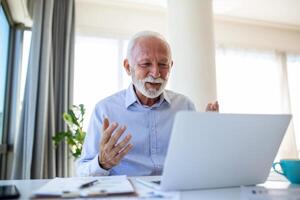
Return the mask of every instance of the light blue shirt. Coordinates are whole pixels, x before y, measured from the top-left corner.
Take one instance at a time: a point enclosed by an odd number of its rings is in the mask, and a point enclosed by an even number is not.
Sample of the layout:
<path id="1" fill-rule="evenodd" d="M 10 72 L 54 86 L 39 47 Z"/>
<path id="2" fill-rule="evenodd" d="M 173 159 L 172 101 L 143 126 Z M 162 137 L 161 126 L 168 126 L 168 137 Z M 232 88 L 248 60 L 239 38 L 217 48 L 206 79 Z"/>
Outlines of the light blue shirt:
<path id="1" fill-rule="evenodd" d="M 141 104 L 136 95 L 132 83 L 127 90 L 123 90 L 111 96 L 104 99 L 98 103 L 96 105 L 92 115 L 86 137 L 84 142 L 81 156 L 77 163 L 77 176 L 84 176 L 120 175 L 136 176 L 151 175 L 161 175 L 169 142 L 173 122 L 175 114 L 181 110 L 195 110 L 194 104 L 186 97 L 180 94 L 167 90 L 163 92 L 158 102 L 150 107 Z M 127 129 L 118 141 L 120 141 L 130 132 L 132 136 L 130 142 L 134 146 L 121 161 L 118 165 L 109 170 L 102 169 L 99 165 L 98 161 L 99 147 L 102 131 L 102 125 L 105 115 L 112 122 L 116 122 L 120 125 L 126 125 Z"/>

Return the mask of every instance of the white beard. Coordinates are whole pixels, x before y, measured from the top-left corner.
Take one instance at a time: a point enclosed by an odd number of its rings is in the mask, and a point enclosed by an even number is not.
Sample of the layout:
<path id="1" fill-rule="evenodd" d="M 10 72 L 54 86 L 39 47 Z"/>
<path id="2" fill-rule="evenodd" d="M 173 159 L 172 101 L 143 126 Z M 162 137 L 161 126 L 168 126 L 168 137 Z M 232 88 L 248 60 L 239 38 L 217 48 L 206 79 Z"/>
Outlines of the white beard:
<path id="1" fill-rule="evenodd" d="M 130 70 L 132 71 L 132 76 L 131 74 L 133 85 L 134 83 L 135 88 L 145 96 L 149 98 L 156 98 L 162 94 L 164 90 L 167 83 L 167 80 L 165 80 L 161 78 L 156 78 L 156 79 L 151 76 L 149 76 L 144 79 L 142 79 L 140 80 L 135 77 L 135 72 L 134 70 Z M 154 89 L 147 89 L 145 85 L 147 83 L 145 82 L 156 83 L 160 83 L 161 85 L 159 89 L 158 90 Z"/>

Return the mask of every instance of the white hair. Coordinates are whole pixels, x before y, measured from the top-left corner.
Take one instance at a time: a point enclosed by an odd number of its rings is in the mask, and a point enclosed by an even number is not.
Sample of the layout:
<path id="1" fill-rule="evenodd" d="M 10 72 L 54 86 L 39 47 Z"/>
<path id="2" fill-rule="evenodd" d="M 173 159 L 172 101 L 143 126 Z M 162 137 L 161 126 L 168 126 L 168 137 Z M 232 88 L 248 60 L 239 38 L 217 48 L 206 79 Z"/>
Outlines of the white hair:
<path id="1" fill-rule="evenodd" d="M 127 55 L 126 55 L 129 62 L 131 65 L 132 53 L 132 52 L 136 45 L 139 39 L 146 38 L 156 38 L 160 40 L 164 43 L 167 48 L 170 58 L 172 58 L 170 46 L 166 39 L 160 34 L 156 32 L 152 31 L 143 31 L 136 33 L 129 41 L 127 49 Z"/>

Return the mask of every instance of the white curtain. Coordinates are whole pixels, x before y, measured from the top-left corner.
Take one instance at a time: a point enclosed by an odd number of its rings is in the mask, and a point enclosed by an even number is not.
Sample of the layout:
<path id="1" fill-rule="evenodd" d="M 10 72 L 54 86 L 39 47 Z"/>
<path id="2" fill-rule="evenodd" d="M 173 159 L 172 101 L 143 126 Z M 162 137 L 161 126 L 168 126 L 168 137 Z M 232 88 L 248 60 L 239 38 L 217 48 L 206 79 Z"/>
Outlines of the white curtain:
<path id="1" fill-rule="evenodd" d="M 280 72 L 281 80 L 281 90 L 282 112 L 284 113 L 288 113 L 293 114 L 291 107 L 291 101 L 290 96 L 289 85 L 287 69 L 287 57 L 285 53 L 276 52 L 276 60 L 278 64 L 281 74 Z M 279 154 L 280 158 L 298 158 L 298 154 L 297 150 L 295 133 L 294 126 L 294 120 L 293 118 L 286 133 L 280 148 L 279 150 Z"/>
<path id="2" fill-rule="evenodd" d="M 287 71 L 287 58 L 285 54 L 280 52 L 228 47 L 219 46 L 217 49 L 216 58 L 217 80 L 218 100 L 219 98 L 221 112 L 232 113 L 267 113 L 271 114 L 288 113 L 292 113 L 290 101 L 289 86 Z M 293 121 L 290 125 L 279 151 L 278 158 L 298 158 Z"/>
<path id="3" fill-rule="evenodd" d="M 287 58 L 287 74 L 289 86 L 291 105 L 291 109 L 293 114 L 293 118 L 296 141 L 298 149 L 298 154 L 299 156 L 300 148 L 300 92 L 299 88 L 300 84 L 300 78 L 299 80 L 300 74 L 300 54 L 296 55 L 296 54 L 292 55 L 288 55 Z"/>

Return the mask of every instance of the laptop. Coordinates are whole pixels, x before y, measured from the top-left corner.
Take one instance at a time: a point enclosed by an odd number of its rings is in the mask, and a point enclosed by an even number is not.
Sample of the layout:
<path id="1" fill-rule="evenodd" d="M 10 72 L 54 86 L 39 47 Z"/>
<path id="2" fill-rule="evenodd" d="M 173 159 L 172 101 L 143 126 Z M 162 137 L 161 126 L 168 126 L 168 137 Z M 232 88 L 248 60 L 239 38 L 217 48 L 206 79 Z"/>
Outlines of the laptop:
<path id="1" fill-rule="evenodd" d="M 265 182 L 269 174 L 273 162 L 290 121 L 292 115 L 250 114 L 224 114 L 208 112 L 205 113 L 182 111 L 176 114 L 173 126 L 172 133 L 162 174 L 159 188 L 163 190 L 184 190 L 213 188 L 230 187 L 245 185 L 253 185 Z"/>

